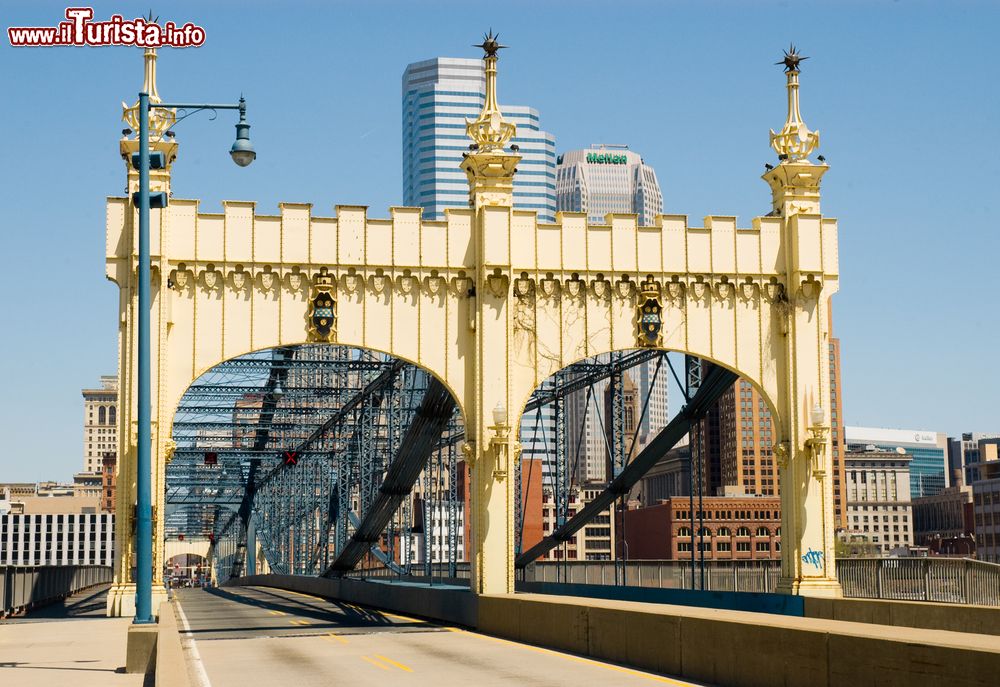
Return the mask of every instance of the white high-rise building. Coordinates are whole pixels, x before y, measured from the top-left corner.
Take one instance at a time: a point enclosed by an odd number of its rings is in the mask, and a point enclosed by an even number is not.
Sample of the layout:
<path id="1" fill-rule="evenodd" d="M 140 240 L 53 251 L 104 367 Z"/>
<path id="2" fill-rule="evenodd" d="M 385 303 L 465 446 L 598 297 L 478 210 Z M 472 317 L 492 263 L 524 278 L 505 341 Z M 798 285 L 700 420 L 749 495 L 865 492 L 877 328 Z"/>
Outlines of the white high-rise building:
<path id="1" fill-rule="evenodd" d="M 102 468 L 102 459 L 107 453 L 117 455 L 117 401 L 118 381 L 116 376 L 100 376 L 101 387 L 94 389 L 83 389 L 84 409 L 83 468 L 85 472 L 100 472 Z"/>
<path id="2" fill-rule="evenodd" d="M 447 207 L 468 208 L 470 187 L 460 164 L 471 142 L 465 133 L 466 119 L 474 119 L 479 115 L 485 96 L 485 79 L 484 62 L 479 59 L 449 58 L 440 57 L 410 64 L 405 69 L 402 79 L 403 199 L 404 205 L 424 208 L 424 219 L 442 220 Z M 515 209 L 536 210 L 540 222 L 554 222 L 556 209 L 555 168 L 555 136 L 540 129 L 538 110 L 524 106 L 500 105 L 504 118 L 517 126 L 517 134 L 511 142 L 519 147 L 521 158 L 514 180 L 514 205 Z"/>
<path id="3" fill-rule="evenodd" d="M 558 157 L 556 172 L 556 184 L 557 206 L 560 211 L 586 212 L 590 223 L 603 224 L 607 213 L 637 213 L 640 226 L 651 226 L 656 216 L 663 212 L 663 199 L 654 169 L 644 163 L 640 155 L 628 149 L 627 145 L 594 144 L 589 149 L 566 152 Z"/>

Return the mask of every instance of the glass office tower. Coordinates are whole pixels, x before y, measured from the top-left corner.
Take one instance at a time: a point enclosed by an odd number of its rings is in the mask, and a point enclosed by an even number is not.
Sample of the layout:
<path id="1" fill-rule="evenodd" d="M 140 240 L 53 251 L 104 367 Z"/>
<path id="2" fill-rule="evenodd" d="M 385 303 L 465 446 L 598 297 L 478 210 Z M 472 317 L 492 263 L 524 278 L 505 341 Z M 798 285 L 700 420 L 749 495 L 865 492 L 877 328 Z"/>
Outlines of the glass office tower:
<path id="1" fill-rule="evenodd" d="M 444 220 L 444 209 L 450 207 L 468 208 L 468 182 L 459 165 L 471 142 L 465 132 L 466 118 L 477 118 L 483 104 L 485 89 L 484 62 L 478 59 L 446 58 L 441 57 L 408 64 L 402 78 L 403 205 L 425 208 L 424 219 Z M 554 136 L 540 128 L 538 110 L 524 106 L 501 105 L 504 117 L 517 125 L 517 136 L 513 139 L 523 159 L 517 168 L 514 184 L 514 204 L 516 209 L 536 210 L 540 222 L 554 222 L 556 209 L 555 176 L 556 161 Z"/>

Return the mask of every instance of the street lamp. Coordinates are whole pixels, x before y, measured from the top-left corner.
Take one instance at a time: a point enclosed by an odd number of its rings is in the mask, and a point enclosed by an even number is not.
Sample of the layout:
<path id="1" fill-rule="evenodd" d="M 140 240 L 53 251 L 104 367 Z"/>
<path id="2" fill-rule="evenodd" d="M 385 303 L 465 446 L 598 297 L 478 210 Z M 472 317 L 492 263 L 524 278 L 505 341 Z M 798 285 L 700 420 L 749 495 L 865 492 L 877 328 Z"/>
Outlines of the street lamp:
<path id="1" fill-rule="evenodd" d="M 149 117 L 151 109 L 181 109 L 190 111 L 177 121 L 200 111 L 239 110 L 241 118 L 236 126 L 237 136 L 230 153 L 237 165 L 245 167 L 255 159 L 256 154 L 250 142 L 245 101 L 241 96 L 239 104 L 176 104 L 158 103 L 151 106 L 148 92 L 140 92 L 139 97 L 139 153 L 132 158 L 132 164 L 139 168 L 139 187 L 137 197 L 133 196 L 139 212 L 138 300 L 137 443 L 136 568 L 136 609 L 133 624 L 150 624 L 155 622 L 152 612 L 151 450 L 150 343 L 150 270 L 149 215 L 151 204 L 149 177 L 151 162 L 149 134 Z M 166 193 L 155 193 L 154 206 L 161 209 L 167 206 Z M 153 165 L 158 169 L 166 168 L 166 161 L 162 151 L 154 155 Z"/>
<path id="2" fill-rule="evenodd" d="M 249 137 L 249 132 L 250 126 L 246 120 L 245 99 L 241 96 L 239 103 L 240 119 L 236 125 L 237 137 L 230 151 L 230 154 L 234 162 L 241 167 L 245 167 L 251 164 L 257 156 L 251 144 Z"/>

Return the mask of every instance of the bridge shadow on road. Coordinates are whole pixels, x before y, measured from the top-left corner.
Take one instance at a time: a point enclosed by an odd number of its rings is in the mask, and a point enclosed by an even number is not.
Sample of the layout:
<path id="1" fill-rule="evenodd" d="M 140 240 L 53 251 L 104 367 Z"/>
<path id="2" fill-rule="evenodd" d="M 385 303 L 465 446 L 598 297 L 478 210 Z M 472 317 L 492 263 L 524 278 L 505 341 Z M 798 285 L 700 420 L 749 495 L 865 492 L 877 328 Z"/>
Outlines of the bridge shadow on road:
<path id="1" fill-rule="evenodd" d="M 209 638 L 217 634 L 218 638 L 244 633 L 263 634 L 306 634 L 336 631 L 341 634 L 359 634 L 385 631 L 402 632 L 417 632 L 440 631 L 445 628 L 426 622 L 408 619 L 334 600 L 326 600 L 293 592 L 256 587 L 241 588 L 211 588 L 198 591 L 185 589 L 179 596 L 190 625 L 190 633 L 201 638 Z"/>

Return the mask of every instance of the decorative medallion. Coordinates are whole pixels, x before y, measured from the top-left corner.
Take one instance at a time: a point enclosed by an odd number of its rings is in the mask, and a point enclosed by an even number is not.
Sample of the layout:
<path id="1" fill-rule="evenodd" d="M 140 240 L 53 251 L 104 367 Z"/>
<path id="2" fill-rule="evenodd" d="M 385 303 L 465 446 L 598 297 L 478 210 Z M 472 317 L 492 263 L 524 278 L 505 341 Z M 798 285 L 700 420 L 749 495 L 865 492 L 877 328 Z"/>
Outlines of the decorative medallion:
<path id="1" fill-rule="evenodd" d="M 716 286 L 716 294 L 720 300 L 727 301 L 733 295 L 734 291 L 733 285 L 726 276 L 722 276 L 720 281 Z"/>
<path id="2" fill-rule="evenodd" d="M 685 288 L 685 284 L 680 281 L 679 277 L 675 275 L 669 282 L 666 282 L 666 290 L 670 299 L 675 302 L 680 302 L 684 296 Z"/>
<path id="3" fill-rule="evenodd" d="M 771 277 L 768 283 L 764 285 L 764 291 L 765 297 L 769 302 L 784 301 L 784 285 L 777 281 L 776 277 Z"/>
<path id="4" fill-rule="evenodd" d="M 611 283 L 605 278 L 603 274 L 598 274 L 595 279 L 591 283 L 591 291 L 596 298 L 603 300 L 609 297 L 611 292 Z"/>
<path id="5" fill-rule="evenodd" d="M 557 295 L 560 289 L 560 281 L 554 278 L 553 272 L 547 272 L 545 278 L 540 280 L 541 293 L 546 297 L 551 298 Z"/>
<path id="6" fill-rule="evenodd" d="M 572 298 L 579 298 L 585 290 L 585 282 L 580 277 L 578 273 L 573 273 L 571 278 L 565 281 L 565 292 Z"/>
<path id="7" fill-rule="evenodd" d="M 662 316 L 662 307 L 657 289 L 655 287 L 655 283 L 645 283 L 642 291 L 637 313 L 638 332 L 637 337 L 637 345 L 641 347 L 655 347 L 660 345 L 663 321 Z"/>
<path id="8" fill-rule="evenodd" d="M 261 274 L 260 272 L 259 281 L 261 292 L 267 293 L 271 292 L 276 287 L 276 273 L 272 271 L 268 265 Z"/>
<path id="9" fill-rule="evenodd" d="M 526 299 L 530 297 L 533 291 L 534 287 L 533 283 L 526 272 L 522 272 L 520 277 L 515 282 L 515 286 L 514 290 L 515 296 L 522 299 Z"/>
<path id="10" fill-rule="evenodd" d="M 336 300 L 334 296 L 335 283 L 334 278 L 323 270 L 317 277 L 314 283 L 309 304 L 309 332 L 313 340 L 330 342 L 334 340 L 336 333 Z"/>
<path id="11" fill-rule="evenodd" d="M 500 268 L 495 268 L 491 274 L 487 275 L 486 280 L 489 290 L 495 298 L 501 298 L 507 295 L 509 288 L 509 277 L 501 272 Z"/>

